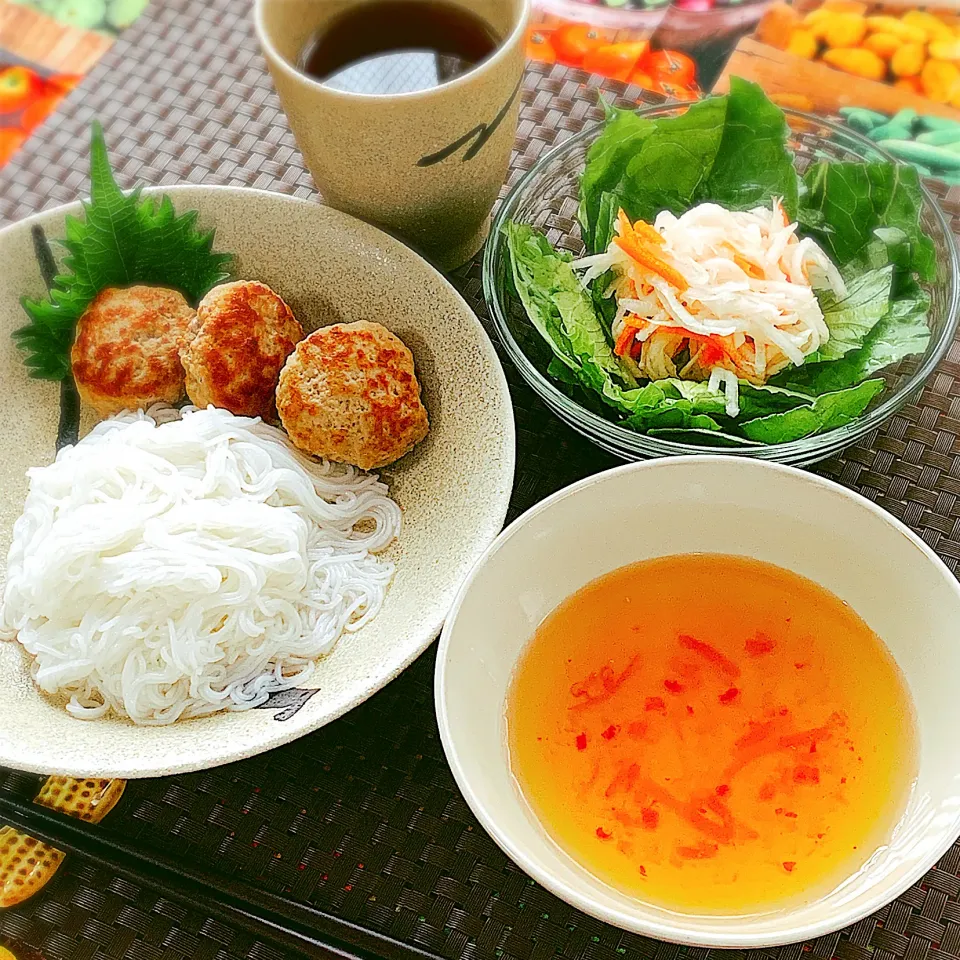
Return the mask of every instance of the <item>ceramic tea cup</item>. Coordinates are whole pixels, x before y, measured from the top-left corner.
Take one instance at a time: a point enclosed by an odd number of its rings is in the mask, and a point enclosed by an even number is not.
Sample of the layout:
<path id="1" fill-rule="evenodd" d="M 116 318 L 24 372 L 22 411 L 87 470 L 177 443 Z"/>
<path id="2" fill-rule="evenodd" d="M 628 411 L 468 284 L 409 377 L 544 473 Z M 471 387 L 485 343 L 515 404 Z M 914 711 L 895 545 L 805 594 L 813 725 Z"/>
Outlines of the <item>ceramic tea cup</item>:
<path id="1" fill-rule="evenodd" d="M 483 18 L 500 41 L 493 55 L 448 82 L 411 93 L 372 94 L 348 92 L 323 84 L 299 68 L 309 42 L 361 0 L 256 0 L 254 13 L 257 32 L 283 106 L 313 179 L 328 204 L 381 226 L 398 235 L 440 267 L 448 269 L 464 263 L 481 248 L 489 230 L 489 215 L 506 175 L 517 126 L 524 61 L 524 39 L 531 0 L 448 0 Z"/>

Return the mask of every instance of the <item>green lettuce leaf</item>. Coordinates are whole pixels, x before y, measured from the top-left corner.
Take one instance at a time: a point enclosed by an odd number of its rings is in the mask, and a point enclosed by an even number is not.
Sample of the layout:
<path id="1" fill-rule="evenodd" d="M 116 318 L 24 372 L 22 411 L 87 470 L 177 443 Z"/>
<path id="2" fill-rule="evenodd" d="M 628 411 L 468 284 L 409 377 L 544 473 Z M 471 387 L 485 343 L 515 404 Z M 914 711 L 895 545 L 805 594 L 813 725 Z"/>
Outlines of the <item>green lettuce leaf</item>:
<path id="1" fill-rule="evenodd" d="M 601 99 L 608 119 L 601 135 L 590 147 L 581 181 L 581 200 L 578 217 L 581 225 L 582 238 L 588 250 L 605 249 L 596 243 L 598 221 L 604 219 L 600 216 L 602 196 L 616 188 L 630 159 L 639 151 L 643 141 L 655 128 L 654 122 L 640 117 L 632 111 L 622 110 L 611 106 Z"/>
<path id="2" fill-rule="evenodd" d="M 725 396 L 717 391 L 712 391 L 706 383 L 687 381 L 672 378 L 651 382 L 648 386 L 644 404 L 633 404 L 633 412 L 624 425 L 642 432 L 658 429 L 688 429 L 720 431 L 720 424 L 713 418 L 725 412 Z M 659 390 L 659 397 L 649 389 Z M 650 403 L 655 397 L 657 402 Z"/>
<path id="3" fill-rule="evenodd" d="M 586 246 L 592 252 L 602 252 L 607 250 L 615 234 L 615 229 L 620 209 L 624 207 L 624 201 L 618 193 L 610 191 L 604 191 L 601 196 L 593 243 Z"/>
<path id="4" fill-rule="evenodd" d="M 618 209 L 622 206 L 632 218 L 651 221 L 664 209 L 679 215 L 700 202 L 709 201 L 740 210 L 768 204 L 774 196 L 782 198 L 791 217 L 797 210 L 799 182 L 787 144 L 788 130 L 783 112 L 770 102 L 759 86 L 733 77 L 730 94 L 698 101 L 678 116 L 651 121 L 609 106 L 606 128 L 590 149 L 581 183 L 580 223 L 585 246 L 591 253 L 607 249 Z"/>
<path id="5" fill-rule="evenodd" d="M 700 189 L 711 173 L 722 141 L 727 110 L 727 97 L 715 97 L 697 102 L 679 116 L 654 121 L 655 130 L 643 140 L 640 150 L 629 159 L 616 190 L 631 218 L 652 221 L 662 211 L 667 210 L 679 215 L 694 205 L 701 194 Z"/>
<path id="6" fill-rule="evenodd" d="M 814 398 L 808 394 L 772 385 L 756 386 L 740 380 L 739 388 L 740 410 L 740 418 L 747 420 L 784 412 L 798 407 L 812 405 Z"/>
<path id="7" fill-rule="evenodd" d="M 807 363 L 803 367 L 786 371 L 776 377 L 777 381 L 789 387 L 815 394 L 839 391 L 858 383 L 889 366 L 907 357 L 924 353 L 931 337 L 927 319 L 930 305 L 930 297 L 915 284 L 913 295 L 891 303 L 887 312 L 866 337 L 861 348 L 847 353 L 842 359 L 831 362 Z"/>
<path id="8" fill-rule="evenodd" d="M 571 267 L 568 259 L 553 249 L 546 238 L 527 225 L 510 223 L 504 227 L 515 288 L 532 323 L 551 348 L 556 358 L 572 370 L 581 384 L 596 391 L 615 406 L 619 404 L 619 383 L 635 387 L 636 381 L 632 374 L 613 353 L 592 299 L 586 292 Z"/>
<path id="9" fill-rule="evenodd" d="M 826 324 L 830 332 L 830 339 L 818 351 L 816 359 L 822 361 L 837 360 L 849 352 L 862 346 L 869 333 L 889 310 L 894 268 L 891 264 L 877 270 L 873 270 L 847 279 L 847 296 L 839 299 L 831 290 L 819 290 L 817 294 Z"/>
<path id="10" fill-rule="evenodd" d="M 801 223 L 811 232 L 838 265 L 844 266 L 854 261 L 873 243 L 879 240 L 887 249 L 887 259 L 903 271 L 916 273 L 926 282 L 936 278 L 936 254 L 932 240 L 924 234 L 920 218 L 922 195 L 918 172 L 911 166 L 880 161 L 866 163 L 854 162 L 820 161 L 810 167 L 804 176 L 805 191 L 801 201 Z"/>
<path id="11" fill-rule="evenodd" d="M 62 272 L 57 275 L 47 298 L 21 301 L 30 322 L 13 333 L 33 378 L 61 380 L 71 376 L 70 356 L 76 323 L 97 294 L 107 287 L 141 283 L 168 287 L 178 290 L 195 303 L 211 288 L 229 277 L 230 255 L 212 251 L 214 232 L 198 229 L 198 214 L 194 211 L 177 216 L 170 198 L 141 198 L 139 189 L 125 195 L 114 180 L 101 127 L 94 122 L 91 139 L 91 202 L 83 204 L 83 218 L 66 217 L 66 237 L 62 242 L 67 251 Z"/>
<path id="12" fill-rule="evenodd" d="M 552 350 L 555 358 L 573 370 L 578 367 L 570 342 L 563 330 L 560 312 L 553 299 L 557 283 L 558 266 L 554 261 L 561 261 L 561 257 L 552 247 L 546 238 L 528 226 L 509 222 L 504 226 L 514 287 L 532 324 Z"/>
<path id="13" fill-rule="evenodd" d="M 748 439 L 769 444 L 785 443 L 842 426 L 852 421 L 862 414 L 872 400 L 883 390 L 885 385 L 881 378 L 864 382 L 855 387 L 818 396 L 811 406 L 802 406 L 786 412 L 774 414 L 742 423 L 740 427 Z"/>
<path id="14" fill-rule="evenodd" d="M 797 213 L 799 180 L 792 157 L 786 146 L 789 135 L 789 128 L 783 111 L 769 100 L 760 86 L 737 77 L 732 77 L 723 135 L 716 160 L 707 179 L 699 193 L 699 198 L 719 203 L 729 209 L 745 210 L 768 205 L 773 197 L 781 198 L 788 215 L 793 218 Z"/>

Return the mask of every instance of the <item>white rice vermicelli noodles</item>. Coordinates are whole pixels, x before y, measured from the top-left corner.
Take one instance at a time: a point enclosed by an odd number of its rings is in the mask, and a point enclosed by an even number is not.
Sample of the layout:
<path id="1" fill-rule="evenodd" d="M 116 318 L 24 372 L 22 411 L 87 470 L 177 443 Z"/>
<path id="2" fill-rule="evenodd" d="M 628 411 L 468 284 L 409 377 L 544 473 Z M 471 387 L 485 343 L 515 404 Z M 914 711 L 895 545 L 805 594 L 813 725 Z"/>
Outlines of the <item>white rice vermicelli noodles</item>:
<path id="1" fill-rule="evenodd" d="M 261 705 L 271 694 L 307 680 L 318 657 L 331 651 L 342 633 L 358 630 L 378 613 L 395 569 L 378 556 L 400 532 L 400 510 L 379 480 L 352 467 L 313 461 L 296 452 L 279 429 L 217 409 L 177 411 L 167 407 L 106 420 L 75 446 L 63 449 L 51 465 L 29 471 L 30 486 L 24 512 L 15 524 L 0 615 L 0 636 L 17 639 L 31 656 L 34 680 L 43 692 L 68 696 L 67 711 L 79 718 L 98 718 L 113 711 L 140 724 L 164 724 L 225 709 L 240 710 Z"/>

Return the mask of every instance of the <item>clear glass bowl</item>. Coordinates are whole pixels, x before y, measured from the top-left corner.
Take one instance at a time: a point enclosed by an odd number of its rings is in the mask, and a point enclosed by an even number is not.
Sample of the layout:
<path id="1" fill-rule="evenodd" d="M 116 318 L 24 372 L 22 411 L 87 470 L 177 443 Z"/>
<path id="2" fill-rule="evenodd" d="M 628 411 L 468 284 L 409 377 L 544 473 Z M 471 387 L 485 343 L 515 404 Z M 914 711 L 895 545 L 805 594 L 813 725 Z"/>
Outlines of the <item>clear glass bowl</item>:
<path id="1" fill-rule="evenodd" d="M 601 123 L 588 127 L 543 156 L 506 197 L 495 219 L 483 261 L 483 281 L 486 303 L 505 349 L 527 383 L 560 418 L 604 449 L 626 460 L 680 455 L 722 453 L 797 465 L 812 464 L 837 452 L 879 426 L 896 411 L 919 396 L 923 384 L 945 356 L 955 336 L 960 312 L 960 262 L 948 220 L 933 195 L 924 187 L 922 224 L 937 248 L 938 277 L 927 289 L 932 299 L 929 321 L 932 333 L 926 352 L 880 372 L 888 386 L 861 417 L 843 427 L 788 443 L 761 446 L 732 443 L 724 447 L 689 444 L 640 434 L 590 409 L 545 374 L 551 355 L 512 291 L 503 225 L 508 220 L 527 223 L 544 232 L 554 246 L 578 256 L 584 253 L 577 220 L 579 180 L 589 147 L 602 131 Z M 895 161 L 865 137 L 818 117 L 786 109 L 798 171 L 802 171 L 815 159 Z M 640 110 L 642 116 L 657 118 L 677 116 L 687 109 L 686 105 L 672 104 Z"/>

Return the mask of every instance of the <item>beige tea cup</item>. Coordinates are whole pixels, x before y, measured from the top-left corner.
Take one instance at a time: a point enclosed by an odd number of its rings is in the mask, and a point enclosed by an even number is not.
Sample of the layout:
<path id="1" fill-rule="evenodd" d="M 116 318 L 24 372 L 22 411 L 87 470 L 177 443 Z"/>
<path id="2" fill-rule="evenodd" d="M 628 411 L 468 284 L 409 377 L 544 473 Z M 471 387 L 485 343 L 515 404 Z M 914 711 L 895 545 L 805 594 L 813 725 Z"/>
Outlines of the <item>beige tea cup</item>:
<path id="1" fill-rule="evenodd" d="M 329 23 L 364 0 L 255 0 L 255 28 L 289 122 L 313 179 L 328 204 L 396 233 L 442 268 L 451 269 L 467 261 L 481 248 L 489 230 L 490 212 L 506 176 L 518 118 L 530 0 L 448 0 L 482 17 L 501 40 L 493 55 L 449 82 L 414 93 L 361 94 L 332 89 L 297 68 L 304 49 Z"/>

